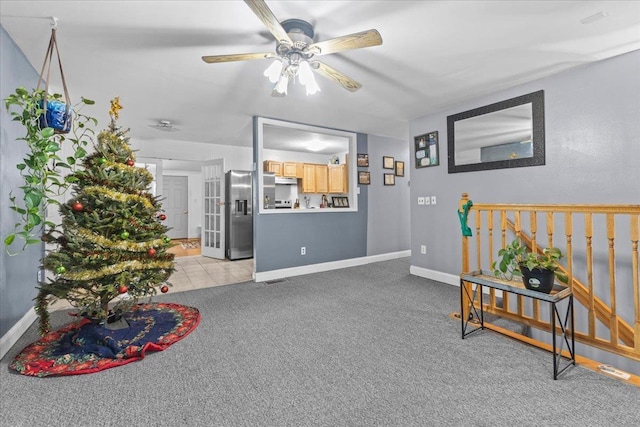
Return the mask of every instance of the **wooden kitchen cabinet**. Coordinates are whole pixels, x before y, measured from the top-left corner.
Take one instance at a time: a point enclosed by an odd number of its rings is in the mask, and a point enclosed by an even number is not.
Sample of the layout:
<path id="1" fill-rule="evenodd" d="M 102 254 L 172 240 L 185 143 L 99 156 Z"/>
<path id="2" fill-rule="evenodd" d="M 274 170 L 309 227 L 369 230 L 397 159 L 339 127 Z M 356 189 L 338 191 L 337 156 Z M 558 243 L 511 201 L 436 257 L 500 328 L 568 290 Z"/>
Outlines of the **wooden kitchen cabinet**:
<path id="1" fill-rule="evenodd" d="M 328 165 L 328 193 L 348 193 L 348 176 L 347 172 L 346 165 L 343 164 L 339 165 Z"/>
<path id="2" fill-rule="evenodd" d="M 329 188 L 328 187 L 328 165 L 315 165 L 315 183 L 316 193 L 328 193 Z"/>
<path id="3" fill-rule="evenodd" d="M 308 164 L 306 163 L 302 165 L 303 170 L 302 181 L 302 193 L 328 193 L 328 166 L 320 164 Z"/>
<path id="4" fill-rule="evenodd" d="M 301 166 L 303 166 L 299 163 L 291 162 L 284 162 L 283 165 L 282 173 L 284 177 L 288 177 L 297 178 L 302 174 L 297 170 L 301 170 Z"/>
<path id="5" fill-rule="evenodd" d="M 272 172 L 277 176 L 283 176 L 283 163 L 277 161 L 267 160 L 263 162 L 263 170 L 266 172 Z"/>
<path id="6" fill-rule="evenodd" d="M 302 191 L 304 193 L 315 193 L 315 164 L 303 164 Z"/>

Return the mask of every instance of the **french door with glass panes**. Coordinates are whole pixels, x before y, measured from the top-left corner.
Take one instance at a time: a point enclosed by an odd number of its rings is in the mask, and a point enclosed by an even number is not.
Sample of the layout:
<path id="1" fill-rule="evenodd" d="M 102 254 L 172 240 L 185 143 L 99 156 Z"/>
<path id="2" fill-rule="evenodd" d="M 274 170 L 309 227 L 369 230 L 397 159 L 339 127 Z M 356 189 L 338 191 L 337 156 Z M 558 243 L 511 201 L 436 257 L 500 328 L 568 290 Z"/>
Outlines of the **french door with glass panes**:
<path id="1" fill-rule="evenodd" d="M 203 190 L 203 201 L 204 219 L 202 228 L 201 243 L 201 254 L 208 257 L 220 259 L 224 259 L 225 255 L 225 190 L 224 159 L 217 159 L 203 162 L 202 168 Z"/>

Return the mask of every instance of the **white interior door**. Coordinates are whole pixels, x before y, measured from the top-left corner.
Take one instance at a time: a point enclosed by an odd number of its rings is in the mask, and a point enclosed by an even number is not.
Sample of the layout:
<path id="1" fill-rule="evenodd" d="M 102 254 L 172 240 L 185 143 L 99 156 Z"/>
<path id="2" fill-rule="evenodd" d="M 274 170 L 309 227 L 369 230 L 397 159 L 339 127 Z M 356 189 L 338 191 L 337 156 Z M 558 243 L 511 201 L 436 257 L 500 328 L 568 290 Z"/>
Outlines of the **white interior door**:
<path id="1" fill-rule="evenodd" d="M 166 224 L 171 229 L 167 232 L 167 236 L 172 239 L 183 239 L 188 237 L 188 177 L 184 176 L 171 176 L 165 175 L 163 178 L 163 190 L 162 194 L 166 199 L 163 203 L 163 207 L 167 217 Z"/>
<path id="2" fill-rule="evenodd" d="M 204 217 L 201 240 L 201 255 L 224 260 L 225 254 L 225 188 L 224 159 L 217 159 L 203 162 L 202 170 L 203 184 L 203 205 Z"/>

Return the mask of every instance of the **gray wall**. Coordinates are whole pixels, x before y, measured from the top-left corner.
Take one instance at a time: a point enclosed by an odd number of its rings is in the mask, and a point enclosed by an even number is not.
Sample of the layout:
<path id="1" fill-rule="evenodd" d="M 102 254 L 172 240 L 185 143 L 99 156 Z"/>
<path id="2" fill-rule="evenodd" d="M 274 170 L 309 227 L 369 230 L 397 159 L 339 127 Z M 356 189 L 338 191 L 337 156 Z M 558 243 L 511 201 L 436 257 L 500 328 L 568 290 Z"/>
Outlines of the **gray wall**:
<path id="1" fill-rule="evenodd" d="M 0 235 L 2 240 L 13 231 L 13 225 L 16 219 L 13 212 L 9 208 L 9 192 L 18 188 L 23 182 L 15 165 L 21 161 L 27 148 L 25 142 L 15 140 L 25 135 L 24 129 L 20 124 L 13 122 L 4 107 L 4 99 L 18 87 L 23 86 L 29 90 L 37 85 L 38 74 L 25 58 L 3 27 L 0 27 L 0 95 L 2 101 L 0 116 Z M 18 322 L 33 305 L 32 299 L 36 296 L 38 266 L 42 253 L 42 245 L 31 245 L 26 251 L 10 257 L 5 250 L 4 243 L 0 242 L 0 324 L 0 337 L 4 336 L 14 324 Z M 21 198 L 22 194 L 16 191 L 17 198 Z"/>
<path id="2" fill-rule="evenodd" d="M 285 213 L 274 215 L 254 215 L 254 232 L 255 272 L 261 272 L 360 257 L 367 255 L 367 218 L 368 190 L 362 186 L 358 198 L 358 212 L 346 212 L 342 213 L 330 212 L 316 212 L 307 214 Z M 357 133 L 357 153 L 367 153 L 367 135 Z M 257 140 L 254 127 L 254 153 L 257 153 Z M 299 255 L 301 246 L 306 246 L 306 256 Z"/>
<path id="3" fill-rule="evenodd" d="M 640 62 L 640 50 L 607 60 L 587 65 L 453 107 L 442 112 L 410 121 L 410 138 L 431 131 L 439 131 L 440 143 L 440 166 L 416 169 L 411 165 L 411 195 L 412 265 L 455 275 L 461 272 L 461 231 L 456 211 L 461 194 L 466 191 L 472 200 L 485 203 L 640 203 Z M 447 116 L 531 92 L 545 90 L 546 165 L 530 167 L 447 174 Z M 436 195 L 438 204 L 434 206 L 417 206 L 417 196 Z M 427 245 L 427 255 L 420 255 L 420 244 Z"/>
<path id="4" fill-rule="evenodd" d="M 368 205 L 368 227 L 367 256 L 409 250 L 410 246 L 410 213 L 409 209 L 410 197 L 410 175 L 408 142 L 369 134 L 368 142 L 369 168 L 362 168 L 358 170 L 368 170 L 371 174 L 371 184 L 360 188 L 368 188 L 370 195 Z M 404 161 L 405 167 L 405 177 L 395 176 L 395 186 L 384 186 L 383 173 L 394 173 L 394 171 L 382 168 L 382 156 L 391 156 L 397 161 Z"/>
<path id="5" fill-rule="evenodd" d="M 587 65 L 453 107 L 446 111 L 413 120 L 410 124 L 410 137 L 436 130 L 440 133 L 440 166 L 412 170 L 411 192 L 412 266 L 428 269 L 457 276 L 461 271 L 461 231 L 456 211 L 461 194 L 466 191 L 472 201 L 488 203 L 568 203 L 640 204 L 640 50 L 607 60 Z M 532 92 L 544 89 L 545 95 L 546 165 L 521 168 L 447 174 L 447 116 L 478 107 Z M 640 363 L 616 357 L 612 354 L 578 346 L 577 353 L 640 374 Z M 417 197 L 427 194 L 437 195 L 437 206 L 417 206 Z M 631 299 L 621 299 L 617 311 L 621 313 L 632 304 Z M 421 255 L 419 249 L 421 244 L 427 245 L 427 255 Z M 623 241 L 626 233 L 620 233 L 617 240 Z"/>

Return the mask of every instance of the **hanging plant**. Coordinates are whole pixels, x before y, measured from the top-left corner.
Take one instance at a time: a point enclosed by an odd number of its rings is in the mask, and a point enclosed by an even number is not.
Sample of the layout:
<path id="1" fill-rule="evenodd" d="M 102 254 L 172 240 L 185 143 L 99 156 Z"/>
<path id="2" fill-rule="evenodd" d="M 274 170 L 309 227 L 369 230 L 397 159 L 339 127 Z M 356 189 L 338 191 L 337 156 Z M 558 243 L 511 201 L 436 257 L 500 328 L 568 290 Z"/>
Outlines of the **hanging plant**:
<path id="1" fill-rule="evenodd" d="M 9 248 L 17 238 L 23 239 L 22 251 L 30 244 L 41 243 L 42 228 L 55 228 L 56 224 L 46 220 L 46 208 L 51 205 L 60 205 L 58 198 L 78 179 L 72 175 L 79 160 L 87 155 L 85 148 L 95 135 L 89 124 L 97 125 L 97 119 L 80 113 L 81 108 L 85 105 L 93 105 L 94 101 L 82 97 L 80 102 L 73 106 L 74 118 L 70 134 L 56 133 L 52 127 L 43 127 L 41 117 L 44 112 L 43 106 L 50 99 L 60 100 L 62 96 L 58 94 L 48 94 L 42 89 L 35 89 L 29 93 L 23 86 L 5 99 L 5 107 L 14 121 L 20 122 L 26 130 L 26 136 L 17 139 L 27 142 L 28 150 L 22 163 L 16 165 L 24 180 L 24 184 L 18 188 L 24 193 L 21 201 L 12 191 L 10 195 L 11 209 L 19 215 L 19 222 L 15 223 L 14 231 L 4 239 L 7 252 L 12 255 Z M 63 159 L 59 156 L 64 142 L 72 145 L 72 154 Z"/>

